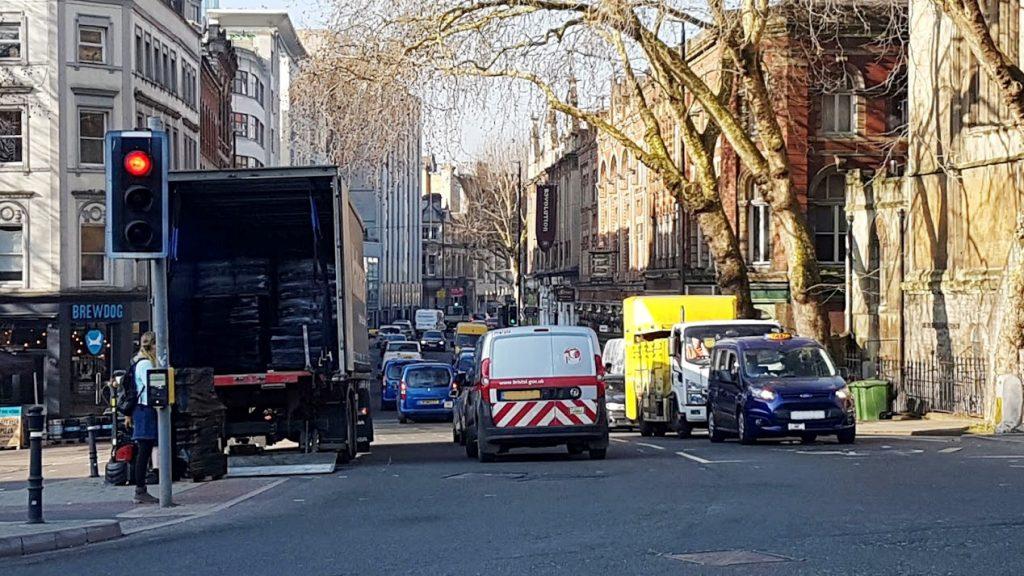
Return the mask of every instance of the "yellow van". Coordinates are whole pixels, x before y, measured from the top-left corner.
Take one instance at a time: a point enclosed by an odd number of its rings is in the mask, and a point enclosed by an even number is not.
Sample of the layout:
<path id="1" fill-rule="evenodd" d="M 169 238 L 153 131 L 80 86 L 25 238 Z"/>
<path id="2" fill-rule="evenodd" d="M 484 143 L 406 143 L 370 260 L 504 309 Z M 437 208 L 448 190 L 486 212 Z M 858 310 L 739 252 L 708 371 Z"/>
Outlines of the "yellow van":
<path id="1" fill-rule="evenodd" d="M 461 322 L 456 325 L 454 336 L 454 351 L 456 359 L 463 349 L 474 348 L 480 337 L 488 331 L 486 324 L 474 322 Z"/>

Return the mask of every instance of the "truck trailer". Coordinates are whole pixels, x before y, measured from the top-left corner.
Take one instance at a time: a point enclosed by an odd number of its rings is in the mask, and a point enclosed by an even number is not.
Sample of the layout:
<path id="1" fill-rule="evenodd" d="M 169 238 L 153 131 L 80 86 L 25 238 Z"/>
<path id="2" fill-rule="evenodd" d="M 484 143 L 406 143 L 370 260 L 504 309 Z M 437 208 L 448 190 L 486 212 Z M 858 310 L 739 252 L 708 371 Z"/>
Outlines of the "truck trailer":
<path id="1" fill-rule="evenodd" d="M 363 266 L 363 227 L 334 166 L 170 173 L 169 186 L 171 209 L 171 250 L 168 264 L 169 350 L 172 367 L 213 367 L 215 391 L 225 407 L 225 437 L 246 444 L 262 436 L 268 446 L 286 439 L 297 443 L 303 452 L 336 451 L 343 462 L 368 449 L 373 437 L 368 388 L 371 375 L 365 307 L 365 272 Z"/>

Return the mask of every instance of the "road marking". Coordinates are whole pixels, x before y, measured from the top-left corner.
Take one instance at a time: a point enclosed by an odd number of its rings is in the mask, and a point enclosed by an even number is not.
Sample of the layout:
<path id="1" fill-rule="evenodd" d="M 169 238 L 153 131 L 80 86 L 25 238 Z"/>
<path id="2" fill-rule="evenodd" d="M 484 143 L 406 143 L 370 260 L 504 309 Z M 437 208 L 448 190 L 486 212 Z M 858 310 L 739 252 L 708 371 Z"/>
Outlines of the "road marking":
<path id="1" fill-rule="evenodd" d="M 636 445 L 650 448 L 660 450 L 664 450 L 666 449 L 662 446 L 646 443 L 640 442 L 636 442 Z"/>
<path id="2" fill-rule="evenodd" d="M 610 441 L 620 443 L 629 443 L 629 441 L 625 439 L 612 437 L 614 438 L 610 438 Z"/>
<path id="3" fill-rule="evenodd" d="M 815 455 L 830 455 L 853 456 L 865 456 L 868 454 L 859 453 L 852 451 L 826 450 L 797 450 L 794 452 L 798 454 Z"/>
<path id="4" fill-rule="evenodd" d="M 963 449 L 963 447 L 947 447 L 949 448 L 944 448 L 938 451 L 940 453 L 946 454 L 953 453 L 959 451 Z"/>
<path id="5" fill-rule="evenodd" d="M 981 456 L 972 456 L 969 458 L 976 459 L 1007 459 L 1011 460 L 1016 459 L 1024 459 L 1024 455 L 983 455 Z"/>
<path id="6" fill-rule="evenodd" d="M 675 454 L 688 459 L 704 465 L 711 464 L 738 463 L 744 462 L 740 460 L 735 460 L 713 461 L 702 458 L 686 452 L 678 451 L 680 452 L 675 452 Z"/>

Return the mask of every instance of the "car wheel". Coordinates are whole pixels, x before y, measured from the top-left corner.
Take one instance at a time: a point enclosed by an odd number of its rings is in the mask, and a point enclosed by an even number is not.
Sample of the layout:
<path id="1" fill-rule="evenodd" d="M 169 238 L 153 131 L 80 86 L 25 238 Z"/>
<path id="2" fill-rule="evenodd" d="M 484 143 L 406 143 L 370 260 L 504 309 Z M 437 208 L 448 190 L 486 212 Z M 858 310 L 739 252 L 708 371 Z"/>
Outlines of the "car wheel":
<path id="1" fill-rule="evenodd" d="M 408 423 L 408 419 L 406 416 L 402 415 L 400 415 L 398 420 L 400 424 L 406 424 Z"/>
<path id="2" fill-rule="evenodd" d="M 460 442 L 460 435 L 457 429 L 453 426 L 452 432 L 453 438 L 453 443 L 459 444 Z"/>
<path id="3" fill-rule="evenodd" d="M 852 428 L 842 431 L 837 434 L 837 439 L 840 444 L 854 444 L 856 437 L 856 430 L 854 426 Z"/>
<path id="4" fill-rule="evenodd" d="M 601 448 L 597 449 L 589 449 L 589 456 L 591 460 L 605 460 L 607 453 L 607 448 Z"/>
<path id="5" fill-rule="evenodd" d="M 496 458 L 495 454 L 486 451 L 484 443 L 478 433 L 475 438 L 476 452 L 478 461 L 482 463 L 487 463 L 494 462 Z"/>
<path id="6" fill-rule="evenodd" d="M 667 431 L 667 427 L 664 423 L 660 423 L 653 426 L 653 436 L 658 437 L 664 437 Z"/>
<path id="7" fill-rule="evenodd" d="M 684 439 L 692 437 L 693 425 L 687 421 L 683 418 L 680 418 L 677 424 L 677 429 L 676 431 L 679 438 Z"/>
<path id="8" fill-rule="evenodd" d="M 714 412 L 709 406 L 707 411 L 708 415 L 708 434 L 709 438 L 712 443 L 720 443 L 724 440 L 724 436 L 718 428 L 716 420 L 714 416 Z"/>
<path id="9" fill-rule="evenodd" d="M 747 421 L 747 417 L 744 410 L 737 410 L 737 430 L 739 438 L 741 444 L 748 445 L 756 443 L 756 434 Z"/>
<path id="10" fill-rule="evenodd" d="M 800 436 L 801 443 L 806 444 L 811 444 L 815 442 L 817 438 L 817 434 L 811 433 L 805 433 Z"/>
<path id="11" fill-rule="evenodd" d="M 650 437 L 654 435 L 654 425 L 644 420 L 642 411 L 638 406 L 637 412 L 639 423 L 639 429 L 641 436 L 646 437 Z"/>
<path id="12" fill-rule="evenodd" d="M 469 438 L 467 432 L 462 439 L 463 444 L 465 448 L 465 453 L 468 458 L 477 458 L 478 446 L 475 439 Z"/>

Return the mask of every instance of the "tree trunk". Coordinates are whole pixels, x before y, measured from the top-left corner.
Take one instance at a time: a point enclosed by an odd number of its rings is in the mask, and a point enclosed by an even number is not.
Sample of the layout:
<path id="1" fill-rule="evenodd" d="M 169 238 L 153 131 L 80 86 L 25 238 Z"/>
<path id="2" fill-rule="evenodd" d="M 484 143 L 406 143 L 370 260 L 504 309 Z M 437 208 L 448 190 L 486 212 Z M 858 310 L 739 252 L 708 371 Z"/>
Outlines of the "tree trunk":
<path id="1" fill-rule="evenodd" d="M 820 274 L 813 242 L 805 217 L 793 192 L 789 176 L 775 179 L 766 195 L 771 208 L 775 231 L 782 242 L 787 261 L 791 299 L 797 332 L 802 335 L 812 337 L 827 346 L 830 336 L 830 322 L 821 296 L 813 291 L 820 285 Z"/>
<path id="2" fill-rule="evenodd" d="M 738 312 L 742 318 L 756 318 L 756 311 L 753 306 L 750 290 L 749 278 L 746 265 L 737 240 L 723 210 L 719 204 L 716 209 L 696 214 L 698 223 L 707 240 L 716 265 L 717 283 L 723 293 L 736 296 Z"/>

